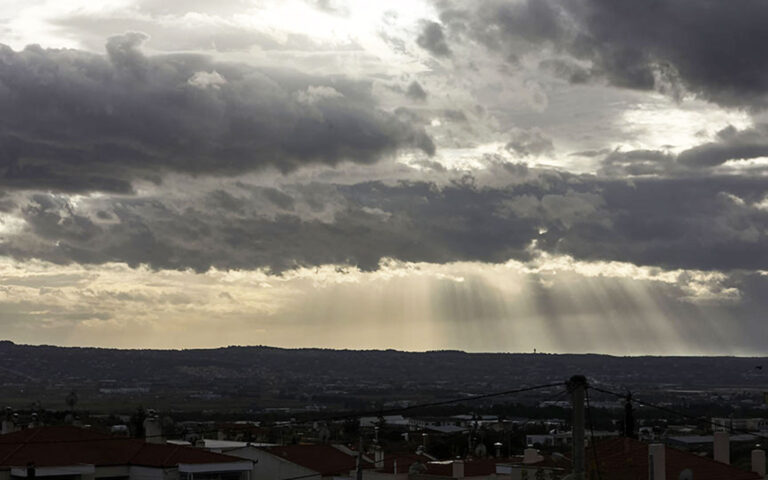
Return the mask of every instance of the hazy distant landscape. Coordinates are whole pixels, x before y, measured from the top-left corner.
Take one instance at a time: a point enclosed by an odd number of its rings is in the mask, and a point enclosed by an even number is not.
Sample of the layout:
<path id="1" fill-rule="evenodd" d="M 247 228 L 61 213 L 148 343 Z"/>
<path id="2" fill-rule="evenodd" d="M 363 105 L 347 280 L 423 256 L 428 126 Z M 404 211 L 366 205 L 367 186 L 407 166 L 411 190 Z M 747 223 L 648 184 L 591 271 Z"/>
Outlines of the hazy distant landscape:
<path id="1" fill-rule="evenodd" d="M 742 395 L 750 402 L 759 403 L 763 390 L 768 390 L 768 359 L 763 357 L 620 357 L 603 355 L 472 353 L 453 351 L 416 352 L 307 349 L 284 349 L 260 346 L 181 350 L 129 350 L 19 345 L 6 341 L 0 343 L 0 378 L 7 402 L 19 408 L 37 400 L 47 408 L 63 408 L 65 395 L 73 389 L 79 394 L 79 407 L 100 410 L 129 407 L 140 404 L 175 410 L 216 408 L 225 411 L 258 411 L 278 407 L 285 409 L 346 409 L 406 405 L 410 402 L 449 398 L 503 391 L 521 387 L 563 381 L 575 374 L 585 374 L 592 384 L 619 391 L 631 390 L 662 399 L 675 396 L 679 390 L 689 400 L 699 398 L 705 402 L 711 395 Z M 537 392 L 531 399 L 542 399 Z"/>

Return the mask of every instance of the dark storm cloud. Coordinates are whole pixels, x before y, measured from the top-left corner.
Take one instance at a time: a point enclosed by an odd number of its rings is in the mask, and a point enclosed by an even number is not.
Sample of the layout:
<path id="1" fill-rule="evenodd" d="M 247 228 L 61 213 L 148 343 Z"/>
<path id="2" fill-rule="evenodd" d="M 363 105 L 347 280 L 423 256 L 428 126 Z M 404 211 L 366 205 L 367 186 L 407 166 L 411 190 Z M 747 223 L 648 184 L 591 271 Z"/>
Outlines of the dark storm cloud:
<path id="1" fill-rule="evenodd" d="M 683 152 L 678 156 L 678 162 L 693 167 L 709 167 L 721 165 L 730 160 L 750 159 L 768 156 L 768 125 L 763 124 L 749 129 L 739 131 L 731 126 L 719 132 L 717 141 L 694 147 Z"/>
<path id="2" fill-rule="evenodd" d="M 714 168 L 734 160 L 738 167 L 738 161 L 749 160 L 768 156 L 768 125 L 759 124 L 744 130 L 738 130 L 731 126 L 719 131 L 714 141 L 695 146 L 674 155 L 667 151 L 653 150 L 612 151 L 602 150 L 576 153 L 571 155 L 594 157 L 605 155 L 601 163 L 600 174 L 614 177 L 652 175 L 661 176 L 700 176 L 710 174 Z M 741 174 L 751 171 L 755 173 L 764 172 L 766 167 L 757 166 L 750 168 L 740 166 Z"/>
<path id="3" fill-rule="evenodd" d="M 134 265 L 145 263 L 155 268 L 193 269 L 203 271 L 209 268 L 248 268 L 269 267 L 276 271 L 295 267 L 332 263 L 356 265 L 364 269 L 375 269 L 382 257 L 441 263 L 463 260 L 498 262 L 526 256 L 525 249 L 537 232 L 537 221 L 529 218 L 500 220 L 493 209 L 508 193 L 495 190 L 478 190 L 464 184 L 441 188 L 429 183 L 404 183 L 394 186 L 372 182 L 347 186 L 314 184 L 293 186 L 291 190 L 278 192 L 257 187 L 230 192 L 216 191 L 205 196 L 204 202 L 176 208 L 160 200 L 134 199 L 113 201 L 97 211 L 106 211 L 116 220 L 100 221 L 96 212 L 89 215 L 76 212 L 64 197 L 52 195 L 36 195 L 19 211 L 27 226 L 23 233 L 0 244 L 0 253 L 20 258 L 41 258 L 59 263 L 97 263 L 121 261 Z M 332 216 L 324 221 L 321 212 L 332 207 Z"/>
<path id="4" fill-rule="evenodd" d="M 0 185 L 28 189 L 38 188 L 65 191 L 130 191 L 133 179 L 145 179 L 158 182 L 164 172 L 174 171 L 195 174 L 230 175 L 267 167 L 288 171 L 309 163 L 335 164 L 344 160 L 368 164 L 400 148 L 419 148 L 431 154 L 435 147 L 422 128 L 378 109 L 368 84 L 337 77 L 308 76 L 294 71 L 269 70 L 215 62 L 208 57 L 188 55 L 144 56 L 139 47 L 146 37 L 138 32 L 109 39 L 106 57 L 73 50 L 45 50 L 32 45 L 19 53 L 0 45 L 0 110 L 11 113 L 0 118 Z"/>
<path id="5" fill-rule="evenodd" d="M 732 2 L 688 0 L 641 2 L 630 0 L 527 0 L 516 2 L 488 1 L 476 2 L 469 8 L 462 2 L 437 2 L 442 11 L 441 19 L 450 31 L 473 38 L 512 59 L 545 43 L 577 59 L 591 61 L 591 71 L 569 62 L 544 63 L 543 67 L 553 69 L 577 83 L 600 77 L 607 78 L 613 85 L 637 89 L 657 88 L 676 94 L 681 83 L 690 91 L 722 104 L 757 107 L 765 107 L 768 90 L 768 61 L 763 46 L 768 43 L 768 30 L 764 26 L 768 13 L 768 3 L 758 0 L 739 2 L 736 8 Z"/>
<path id="6" fill-rule="evenodd" d="M 763 178 L 729 176 L 673 179 L 637 179 L 631 182 L 614 181 L 598 183 L 599 193 L 605 204 L 604 210 L 609 212 L 610 224 L 578 223 L 565 234 L 545 239 L 550 246 L 584 259 L 608 259 L 673 268 L 720 269 L 768 269 L 768 212 L 762 203 L 768 191 L 768 182 Z"/>
<path id="7" fill-rule="evenodd" d="M 668 268 L 768 270 L 768 211 L 765 200 L 768 190 L 768 179 L 757 177 L 640 178 L 630 181 L 528 170 L 525 181 L 502 187 L 484 187 L 468 176 L 442 186 L 426 182 L 405 182 L 393 185 L 376 182 L 341 185 L 314 183 L 273 188 L 245 185 L 215 191 L 180 203 L 160 198 L 94 200 L 93 208 L 74 207 L 64 196 L 39 194 L 26 200 L 13 212 L 26 222 L 22 230 L 0 241 L 0 253 L 20 258 L 39 258 L 60 263 L 98 263 L 117 261 L 171 269 L 248 268 L 268 267 L 277 272 L 299 266 L 349 264 L 374 270 L 382 257 L 438 263 L 458 261 L 504 262 L 509 259 L 528 259 L 532 240 L 544 251 L 571 255 L 582 260 L 615 260 Z M 508 174 L 499 166 L 498 177 Z"/>
<path id="8" fill-rule="evenodd" d="M 417 44 L 434 55 L 439 56 L 451 56 L 451 51 L 446 41 L 442 26 L 438 23 L 431 21 L 425 21 L 420 34 L 417 39 Z"/>

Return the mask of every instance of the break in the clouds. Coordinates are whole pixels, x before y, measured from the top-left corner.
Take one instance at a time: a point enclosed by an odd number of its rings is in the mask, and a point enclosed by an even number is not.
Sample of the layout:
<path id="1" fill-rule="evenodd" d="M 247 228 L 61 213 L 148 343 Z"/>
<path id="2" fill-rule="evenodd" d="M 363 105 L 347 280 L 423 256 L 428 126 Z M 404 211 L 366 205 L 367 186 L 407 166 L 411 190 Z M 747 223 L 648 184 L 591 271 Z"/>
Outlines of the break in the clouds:
<path id="1" fill-rule="evenodd" d="M 132 0 L 103 4 L 40 0 L 0 5 L 0 223 L 0 321 L 11 340 L 127 346 L 209 346 L 228 343 L 377 348 L 507 350 L 608 351 L 612 353 L 765 353 L 760 321 L 768 295 L 768 62 L 762 52 L 768 8 L 762 2 L 628 1 L 575 0 L 394 1 L 379 5 L 355 1 L 175 2 Z M 365 345 L 340 331 L 367 331 Z"/>

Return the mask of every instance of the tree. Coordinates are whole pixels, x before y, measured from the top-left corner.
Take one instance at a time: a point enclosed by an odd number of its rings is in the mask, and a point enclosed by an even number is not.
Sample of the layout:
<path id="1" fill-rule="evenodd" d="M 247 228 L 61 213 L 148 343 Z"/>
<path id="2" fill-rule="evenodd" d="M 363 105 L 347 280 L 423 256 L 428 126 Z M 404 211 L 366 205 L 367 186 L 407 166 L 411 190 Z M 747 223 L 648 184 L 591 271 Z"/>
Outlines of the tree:
<path id="1" fill-rule="evenodd" d="M 147 417 L 147 413 L 142 405 L 138 406 L 136 411 L 130 418 L 130 427 L 134 437 L 139 438 L 143 438 L 145 435 L 144 422 Z"/>

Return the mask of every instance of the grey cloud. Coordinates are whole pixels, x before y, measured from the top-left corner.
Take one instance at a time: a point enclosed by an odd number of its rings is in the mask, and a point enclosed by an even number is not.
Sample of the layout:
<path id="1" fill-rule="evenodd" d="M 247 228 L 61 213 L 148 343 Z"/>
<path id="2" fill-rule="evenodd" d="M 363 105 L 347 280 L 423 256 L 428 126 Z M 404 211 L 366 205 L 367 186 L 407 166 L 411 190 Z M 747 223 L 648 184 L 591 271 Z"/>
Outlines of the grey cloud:
<path id="1" fill-rule="evenodd" d="M 15 209 L 17 205 L 15 202 L 6 192 L 0 191 L 0 212 L 9 212 Z"/>
<path id="2" fill-rule="evenodd" d="M 446 41 L 442 26 L 438 23 L 431 21 L 425 21 L 420 34 L 417 39 L 417 44 L 434 55 L 439 56 L 451 56 L 451 51 Z"/>
<path id="3" fill-rule="evenodd" d="M 215 191 L 205 196 L 202 202 L 188 202 L 175 206 L 158 199 L 119 199 L 100 206 L 91 213 L 78 212 L 62 197 L 51 195 L 36 196 L 19 212 L 28 225 L 23 233 L 0 244 L 0 253 L 22 258 L 36 257 L 59 263 L 97 263 L 121 261 L 134 265 L 144 263 L 156 268 L 192 268 L 201 272 L 210 268 L 250 268 L 267 267 L 277 272 L 294 267 L 332 263 L 356 265 L 364 269 L 375 269 L 382 257 L 442 263 L 460 260 L 502 261 L 527 255 L 525 251 L 532 237 L 537 234 L 535 221 L 527 218 L 499 220 L 489 207 L 505 195 L 501 191 L 477 189 L 463 185 L 441 188 L 425 183 L 404 183 L 394 186 L 371 182 L 353 185 L 295 185 L 277 192 L 255 190 L 265 198 L 255 197 L 249 189 L 238 194 Z M 96 211 L 106 211 L 118 221 L 98 222 Z M 330 204 L 334 206 L 330 217 L 323 210 Z M 277 199 L 280 207 L 268 207 Z M 289 191 L 293 201 L 285 201 Z"/>
<path id="4" fill-rule="evenodd" d="M 579 155 L 590 156 L 598 156 L 601 154 L 605 155 L 601 163 L 600 174 L 614 177 L 652 175 L 663 175 L 671 173 L 676 169 L 675 161 L 675 157 L 667 152 L 655 150 L 614 151 L 609 153 L 604 150 L 593 152 L 583 152 Z"/>
<path id="5" fill-rule="evenodd" d="M 186 55 L 146 56 L 138 49 L 145 36 L 136 32 L 109 39 L 106 57 L 73 50 L 46 50 L 33 46 L 19 52 L 0 46 L 0 109 L 13 113 L 0 119 L 0 185 L 16 188 L 73 191 L 99 190 L 130 193 L 132 181 L 139 179 L 159 182 L 165 172 L 177 171 L 192 174 L 231 175 L 267 167 L 288 171 L 310 163 L 336 164 L 344 160 L 367 164 L 402 148 L 418 148 L 433 154 L 434 145 L 421 127 L 378 109 L 368 84 L 339 77 L 308 76 L 294 71 L 263 69 L 216 62 L 204 56 Z M 189 81 L 202 73 L 215 82 Z"/>
<path id="6" fill-rule="evenodd" d="M 768 41 L 768 33 L 763 25 L 763 20 L 768 17 L 768 4 L 758 1 L 742 2 L 737 10 L 728 2 L 662 1 L 647 5 L 627 0 L 618 1 L 590 0 L 579 2 L 563 2 L 565 6 L 588 32 L 589 37 L 584 41 L 586 53 L 599 62 L 603 62 L 615 81 L 640 86 L 651 83 L 655 68 L 669 68 L 693 91 L 724 104 L 745 104 L 760 103 L 768 88 L 768 59 L 763 55 L 761 46 Z"/>
<path id="7" fill-rule="evenodd" d="M 427 97 L 427 93 L 418 81 L 412 81 L 409 85 L 406 91 L 406 95 L 410 98 L 419 101 L 424 101 Z"/>
<path id="8" fill-rule="evenodd" d="M 505 147 L 509 151 L 521 156 L 535 156 L 547 154 L 552 154 L 554 151 L 554 146 L 552 140 L 544 135 L 539 129 L 532 129 L 530 130 L 518 130 L 511 133 L 511 138 Z"/>
<path id="9" fill-rule="evenodd" d="M 719 133 L 718 141 L 697 146 L 680 153 L 677 160 L 682 164 L 694 167 L 710 167 L 720 165 L 730 160 L 743 159 L 750 159 L 768 156 L 768 125 L 763 124 L 750 129 L 739 131 L 730 126 Z"/>
<path id="10" fill-rule="evenodd" d="M 606 148 L 604 149 L 593 150 L 589 150 L 574 152 L 570 153 L 569 156 L 580 156 L 590 158 L 607 155 L 612 150 Z"/>
<path id="11" fill-rule="evenodd" d="M 277 189 L 273 188 L 265 188 L 261 191 L 265 198 L 278 207 L 283 209 L 287 211 L 292 211 L 294 208 L 295 202 L 293 198 L 289 195 Z"/>
<path id="12" fill-rule="evenodd" d="M 339 15 L 347 15 L 349 12 L 347 6 L 343 2 L 339 2 L 332 0 L 317 0 L 313 2 L 318 9 Z"/>
<path id="13" fill-rule="evenodd" d="M 149 61 L 140 50 L 141 45 L 150 37 L 142 32 L 129 32 L 123 35 L 110 37 L 106 44 L 106 49 L 109 60 L 116 70 L 120 73 L 125 73 L 139 77 L 143 77 L 148 74 L 149 66 Z"/>
<path id="14" fill-rule="evenodd" d="M 447 109 L 442 112 L 443 117 L 453 122 L 465 123 L 469 120 L 463 110 Z"/>
<path id="15" fill-rule="evenodd" d="M 555 225 L 560 228 L 568 229 L 576 224 L 585 223 L 604 224 L 610 218 L 610 214 L 604 208 L 604 201 L 600 195 L 595 193 L 567 191 L 563 194 L 545 194 L 538 197 L 534 195 L 526 194 L 503 201 L 498 211 L 503 216 L 514 215 L 520 218 L 530 218 L 538 221 L 543 225 Z"/>
<path id="16" fill-rule="evenodd" d="M 768 17 L 768 4 L 758 0 L 740 2 L 737 9 L 729 2 L 672 1 L 665 0 L 648 3 L 629 0 L 529 0 L 513 3 L 490 0 L 475 3 L 469 8 L 461 2 L 438 2 L 443 23 L 452 31 L 474 39 L 512 59 L 523 53 L 537 49 L 543 44 L 551 45 L 559 52 L 593 64 L 589 70 L 561 60 L 541 65 L 578 83 L 602 76 L 615 86 L 637 89 L 659 89 L 679 96 L 680 86 L 707 99 L 726 105 L 765 107 L 768 90 L 768 60 L 762 51 L 762 45 L 768 43 L 768 32 L 764 27 L 764 19 Z"/>
<path id="17" fill-rule="evenodd" d="M 96 199 L 90 208 L 72 206 L 64 196 L 40 194 L 29 198 L 16 213 L 26 222 L 25 229 L 0 241 L 0 253 L 20 258 L 40 258 L 56 262 L 98 263 L 120 261 L 135 265 L 144 263 L 156 268 L 192 269 L 268 267 L 277 272 L 295 267 L 336 263 L 375 269 L 382 257 L 440 263 L 464 260 L 490 262 L 529 258 L 532 240 L 543 250 L 587 260 L 615 260 L 671 268 L 768 270 L 768 211 L 761 205 L 768 191 L 768 181 L 760 177 L 638 178 L 631 182 L 594 177 L 529 172 L 524 179 L 502 187 L 482 187 L 470 175 L 443 186 L 425 182 L 378 183 L 368 182 L 346 185 L 312 183 L 287 185 L 280 188 L 249 186 L 220 190 L 181 202 L 156 198 L 130 198 Z"/>
<path id="18" fill-rule="evenodd" d="M 556 76 L 567 80 L 573 84 L 581 84 L 593 80 L 595 73 L 589 69 L 582 67 L 575 62 L 558 59 L 544 59 L 539 64 L 539 68 Z"/>
<path id="19" fill-rule="evenodd" d="M 560 250 L 585 259 L 608 259 L 673 268 L 722 269 L 763 269 L 768 267 L 768 213 L 758 206 L 768 191 L 768 183 L 763 178 L 717 177 L 650 179 L 636 179 L 631 182 L 619 181 L 601 182 L 599 192 L 605 204 L 604 210 L 610 213 L 610 224 L 577 224 L 565 236 L 547 239 Z"/>
<path id="20" fill-rule="evenodd" d="M 591 156 L 605 155 L 601 163 L 600 174 L 616 177 L 649 175 L 670 176 L 694 176 L 707 174 L 714 167 L 718 167 L 731 160 L 746 160 L 768 156 L 768 125 L 760 124 L 754 127 L 740 131 L 731 126 L 720 131 L 714 141 L 693 147 L 674 155 L 666 151 L 652 150 L 613 151 L 609 153 L 605 150 L 586 152 L 580 152 L 574 155 Z"/>

